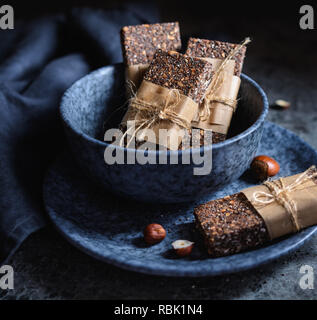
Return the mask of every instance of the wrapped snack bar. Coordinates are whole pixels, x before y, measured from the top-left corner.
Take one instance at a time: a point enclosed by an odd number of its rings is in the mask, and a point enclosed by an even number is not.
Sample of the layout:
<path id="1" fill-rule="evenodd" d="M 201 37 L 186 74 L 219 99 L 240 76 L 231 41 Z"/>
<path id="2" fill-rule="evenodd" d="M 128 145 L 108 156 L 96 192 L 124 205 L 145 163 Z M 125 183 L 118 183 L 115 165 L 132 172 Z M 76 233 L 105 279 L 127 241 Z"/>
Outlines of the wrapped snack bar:
<path id="1" fill-rule="evenodd" d="M 186 54 L 195 57 L 199 57 L 208 61 L 212 64 L 215 75 L 209 87 L 205 98 L 203 102 L 199 107 L 199 111 L 194 118 L 192 125 L 194 127 L 213 131 L 213 143 L 225 141 L 232 117 L 237 105 L 237 97 L 241 82 L 240 77 L 246 50 L 246 44 L 251 41 L 247 38 L 242 44 L 235 44 L 224 42 L 194 38 L 190 38 L 187 47 Z"/>
<path id="2" fill-rule="evenodd" d="M 153 59 L 135 96 L 131 100 L 127 114 L 124 120 L 136 123 L 133 131 L 128 132 L 130 136 L 134 136 L 140 141 L 146 140 L 151 143 L 158 144 L 172 150 L 178 149 L 187 130 L 191 129 L 191 122 L 198 109 L 198 106 L 204 97 L 212 77 L 212 67 L 209 62 L 196 58 L 186 56 L 174 51 L 166 52 L 158 49 Z M 147 135 L 147 129 L 151 129 L 156 135 Z"/>
<path id="3" fill-rule="evenodd" d="M 121 29 L 121 40 L 123 56 L 126 67 L 126 79 L 132 82 L 136 89 L 138 88 L 143 78 L 145 72 L 153 58 L 154 55 L 157 49 L 161 49 L 166 51 L 171 50 L 178 51 L 181 47 L 181 43 L 179 25 L 177 21 L 172 23 L 167 23 L 147 24 L 132 26 L 126 26 Z"/>
<path id="4" fill-rule="evenodd" d="M 306 171 L 300 174 L 278 179 L 274 181 L 266 181 L 263 185 L 247 188 L 238 193 L 200 205 L 194 211 L 197 227 L 203 236 L 209 254 L 214 257 L 225 256 L 256 247 L 279 237 L 299 231 L 304 228 L 317 224 L 317 171 L 314 165 Z"/>

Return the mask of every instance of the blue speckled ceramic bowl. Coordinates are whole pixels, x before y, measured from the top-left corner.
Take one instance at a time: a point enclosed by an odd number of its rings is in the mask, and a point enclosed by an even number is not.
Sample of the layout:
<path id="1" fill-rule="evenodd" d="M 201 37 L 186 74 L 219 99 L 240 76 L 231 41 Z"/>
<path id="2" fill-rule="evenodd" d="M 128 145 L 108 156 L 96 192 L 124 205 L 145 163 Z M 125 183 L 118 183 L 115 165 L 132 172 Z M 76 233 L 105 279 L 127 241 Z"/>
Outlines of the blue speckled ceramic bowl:
<path id="1" fill-rule="evenodd" d="M 103 134 L 106 128 L 117 127 L 124 114 L 125 110 L 121 107 L 125 103 L 124 91 L 124 67 L 121 63 L 100 69 L 84 77 L 67 90 L 62 100 L 60 111 L 70 148 L 81 169 L 93 180 L 101 186 L 119 195 L 144 201 L 169 203 L 174 202 L 187 202 L 201 198 L 220 189 L 225 185 L 239 178 L 248 167 L 256 153 L 262 134 L 264 121 L 268 111 L 268 102 L 265 94 L 259 85 L 247 76 L 241 75 L 242 81 L 239 95 L 240 99 L 237 111 L 234 116 L 229 135 L 229 139 L 221 143 L 212 146 L 212 155 L 213 167 L 211 173 L 207 175 L 193 175 L 194 163 L 173 165 L 168 163 L 172 153 L 176 154 L 180 164 L 183 153 L 191 153 L 191 156 L 202 151 L 201 149 L 190 149 L 183 151 L 170 151 L 167 156 L 168 164 L 162 165 L 119 164 L 109 165 L 104 162 L 104 151 L 108 144 L 103 141 Z M 126 156 L 135 150 L 117 147 L 122 149 Z M 148 151 L 154 153 L 157 158 L 160 152 Z"/>

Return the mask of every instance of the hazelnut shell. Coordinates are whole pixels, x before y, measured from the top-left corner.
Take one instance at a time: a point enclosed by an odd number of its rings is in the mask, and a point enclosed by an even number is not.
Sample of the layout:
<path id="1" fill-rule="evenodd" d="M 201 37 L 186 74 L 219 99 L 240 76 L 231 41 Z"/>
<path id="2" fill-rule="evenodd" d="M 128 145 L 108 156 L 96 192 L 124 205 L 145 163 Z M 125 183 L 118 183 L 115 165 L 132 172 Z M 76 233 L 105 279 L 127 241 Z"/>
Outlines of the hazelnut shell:
<path id="1" fill-rule="evenodd" d="M 163 227 L 162 225 L 154 223 L 150 224 L 144 229 L 144 239 L 146 243 L 152 245 L 160 242 L 164 239 L 166 235 L 166 231 Z"/>
<path id="2" fill-rule="evenodd" d="M 177 240 L 172 243 L 173 248 L 177 256 L 178 255 L 180 257 L 184 257 L 190 255 L 192 251 L 194 244 L 194 242 L 191 242 L 187 240 Z"/>
<path id="3" fill-rule="evenodd" d="M 280 170 L 280 166 L 277 161 L 270 157 L 265 155 L 260 155 L 256 157 L 252 161 L 251 165 L 251 169 L 253 173 L 256 178 L 262 181 L 267 179 L 269 177 L 275 176 L 279 171 Z"/>

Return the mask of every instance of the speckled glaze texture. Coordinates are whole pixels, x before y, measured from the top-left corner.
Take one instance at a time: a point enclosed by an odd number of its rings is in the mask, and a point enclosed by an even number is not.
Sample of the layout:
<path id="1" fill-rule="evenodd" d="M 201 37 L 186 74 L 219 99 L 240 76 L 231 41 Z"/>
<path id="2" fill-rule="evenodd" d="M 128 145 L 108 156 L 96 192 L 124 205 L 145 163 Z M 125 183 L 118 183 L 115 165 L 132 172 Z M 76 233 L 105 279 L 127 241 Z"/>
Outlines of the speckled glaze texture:
<path id="1" fill-rule="evenodd" d="M 239 178 L 248 167 L 257 150 L 262 134 L 263 125 L 268 109 L 267 99 L 261 88 L 247 76 L 242 75 L 242 80 L 238 110 L 233 117 L 233 122 L 229 134 L 229 139 L 225 141 L 212 146 L 213 167 L 209 175 L 193 176 L 194 164 L 181 165 L 182 152 L 199 153 L 200 149 L 180 151 L 172 151 L 178 155 L 178 165 L 169 164 L 170 151 L 168 155 L 167 165 L 156 165 L 152 164 L 144 165 L 136 164 L 132 165 L 122 164 L 107 165 L 104 160 L 104 151 L 108 144 L 103 141 L 103 133 L 105 129 L 118 126 L 126 109 L 122 107 L 125 103 L 124 90 L 124 68 L 122 64 L 118 64 L 100 69 L 76 82 L 64 95 L 60 110 L 70 147 L 75 160 L 86 175 L 101 186 L 117 194 L 142 201 L 153 202 L 176 203 L 194 200 L 221 189 L 225 185 Z M 135 150 L 122 148 L 125 155 Z"/>
<path id="2" fill-rule="evenodd" d="M 212 194 L 199 201 L 189 203 L 157 205 L 125 200 L 101 189 L 87 179 L 81 171 L 77 169 L 75 161 L 67 150 L 53 165 L 48 172 L 44 184 L 44 200 L 46 209 L 51 219 L 59 231 L 74 245 L 88 254 L 104 261 L 126 269 L 145 273 L 172 276 L 209 276 L 235 272 L 252 268 L 277 258 L 297 248 L 313 235 L 317 227 L 311 227 L 291 236 L 280 239 L 262 248 L 222 258 L 213 259 L 208 256 L 200 235 L 194 226 L 193 208 L 198 204 L 209 200 L 223 197 L 255 184 L 246 174 L 219 191 Z M 259 152 L 273 157 L 281 164 L 281 170 L 278 176 L 286 176 L 298 173 L 303 171 L 313 164 L 317 164 L 317 154 L 313 149 L 294 134 L 271 123 L 266 122 Z M 162 224 L 167 229 L 167 237 L 160 243 L 153 246 L 146 245 L 142 237 L 142 231 L 146 225 L 154 222 Z M 171 248 L 171 243 L 178 239 L 186 239 L 196 242 L 191 256 L 184 258 L 177 258 Z"/>

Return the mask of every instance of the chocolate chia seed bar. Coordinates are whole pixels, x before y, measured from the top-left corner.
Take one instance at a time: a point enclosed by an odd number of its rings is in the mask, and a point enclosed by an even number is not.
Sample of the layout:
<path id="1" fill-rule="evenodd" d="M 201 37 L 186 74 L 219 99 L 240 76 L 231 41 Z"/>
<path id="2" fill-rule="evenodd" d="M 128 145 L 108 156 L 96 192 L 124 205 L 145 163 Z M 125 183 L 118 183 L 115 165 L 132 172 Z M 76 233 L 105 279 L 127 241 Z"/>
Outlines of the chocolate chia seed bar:
<path id="1" fill-rule="evenodd" d="M 221 142 L 226 140 L 226 135 L 221 133 L 213 132 L 212 142 L 213 144 Z"/>
<path id="2" fill-rule="evenodd" d="M 121 29 L 121 40 L 124 62 L 128 65 L 146 64 L 150 63 L 157 49 L 167 50 L 179 50 L 181 47 L 180 31 L 178 22 L 172 22 L 174 23 L 147 24 L 132 26 L 126 26 Z"/>
<path id="3" fill-rule="evenodd" d="M 197 103 L 201 102 L 206 92 L 212 77 L 212 65 L 206 61 L 196 58 L 187 56 L 174 51 L 167 51 L 157 50 L 149 67 L 144 76 L 144 79 L 158 85 L 171 89 L 177 89 L 184 95 L 189 97 Z"/>
<path id="4" fill-rule="evenodd" d="M 231 43 L 212 40 L 208 40 L 195 38 L 190 38 L 187 45 L 186 55 L 197 57 L 208 58 L 225 59 L 231 50 L 240 44 L 233 44 Z M 236 55 L 234 59 L 235 61 L 235 70 L 234 74 L 239 77 L 241 73 L 245 56 L 246 50 L 246 46 L 243 46 L 239 52 Z"/>
<path id="5" fill-rule="evenodd" d="M 207 130 L 199 129 L 198 130 L 197 127 L 195 131 L 189 130 L 188 135 L 186 135 L 184 139 L 186 139 L 184 145 L 182 144 L 181 143 L 179 149 L 182 150 L 186 149 L 189 147 L 205 146 L 205 135 L 206 137 L 206 145 L 208 145 L 223 141 L 221 138 L 220 133 L 212 132 Z"/>
<path id="6" fill-rule="evenodd" d="M 269 240 L 268 232 L 263 219 L 249 201 L 244 194 L 240 192 L 220 199 L 214 200 L 199 206 L 193 211 L 196 219 L 196 225 L 203 236 L 209 254 L 214 257 L 224 256 L 234 254 L 263 244 Z"/>
<path id="7" fill-rule="evenodd" d="M 216 133 L 218 132 L 213 131 L 212 142 L 214 144 L 222 142 L 226 140 L 226 135 L 221 133 Z M 200 140 L 203 141 L 204 137 L 203 133 Z"/>
<path id="8" fill-rule="evenodd" d="M 210 201 L 195 208 L 194 213 L 197 227 L 203 236 L 209 254 L 214 257 L 224 256 L 233 254 L 262 245 L 270 240 L 268 230 L 262 217 L 254 207 L 243 192 L 241 192 L 219 199 Z M 311 180 L 317 185 L 317 176 Z M 316 172 L 316 168 L 312 168 L 312 173 Z"/>

